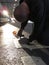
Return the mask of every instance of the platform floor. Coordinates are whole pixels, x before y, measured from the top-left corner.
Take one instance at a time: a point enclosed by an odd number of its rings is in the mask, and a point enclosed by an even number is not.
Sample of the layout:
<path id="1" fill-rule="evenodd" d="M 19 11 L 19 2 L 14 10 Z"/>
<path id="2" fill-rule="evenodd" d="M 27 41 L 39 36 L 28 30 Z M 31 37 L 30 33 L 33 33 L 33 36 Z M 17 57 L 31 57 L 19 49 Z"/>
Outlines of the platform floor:
<path id="1" fill-rule="evenodd" d="M 17 41 L 21 39 L 14 36 L 16 35 L 13 35 L 13 31 L 19 32 L 17 31 L 20 29 L 8 23 L 4 24 L 6 25 L 0 26 L 0 65 L 49 65 L 49 46 L 44 46 L 40 44 L 36 41 L 34 41 L 33 40 L 32 45 L 28 45 L 22 41 L 22 43 L 18 42 L 20 41 Z M 29 34 L 25 32 L 24 33 L 27 37 Z"/>

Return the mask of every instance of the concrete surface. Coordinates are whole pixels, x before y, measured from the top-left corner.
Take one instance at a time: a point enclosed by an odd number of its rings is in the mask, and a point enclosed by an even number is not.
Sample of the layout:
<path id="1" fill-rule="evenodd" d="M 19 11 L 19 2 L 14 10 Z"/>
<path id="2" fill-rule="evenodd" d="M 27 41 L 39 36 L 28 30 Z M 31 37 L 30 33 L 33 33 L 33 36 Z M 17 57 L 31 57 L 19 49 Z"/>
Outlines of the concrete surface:
<path id="1" fill-rule="evenodd" d="M 18 32 L 19 29 L 18 27 L 16 27 L 8 23 L 5 24 L 3 26 L 0 26 L 0 65 L 49 65 L 49 51 L 47 49 L 49 49 L 49 46 L 43 46 L 39 44 L 38 42 L 35 41 L 34 42 L 32 42 L 33 45 L 30 45 L 30 46 L 23 42 L 21 43 L 19 42 L 20 38 L 15 37 L 15 35 L 13 34 L 13 31 L 15 31 Z M 27 35 L 27 36 L 29 35 L 28 33 L 24 32 L 25 35 Z M 37 59 L 38 61 L 36 61 Z M 28 59 L 30 59 L 28 60 Z M 24 41 L 25 41 L 25 40 Z M 23 43 L 24 43 L 24 44 Z M 39 62 L 38 62 L 39 61 Z"/>

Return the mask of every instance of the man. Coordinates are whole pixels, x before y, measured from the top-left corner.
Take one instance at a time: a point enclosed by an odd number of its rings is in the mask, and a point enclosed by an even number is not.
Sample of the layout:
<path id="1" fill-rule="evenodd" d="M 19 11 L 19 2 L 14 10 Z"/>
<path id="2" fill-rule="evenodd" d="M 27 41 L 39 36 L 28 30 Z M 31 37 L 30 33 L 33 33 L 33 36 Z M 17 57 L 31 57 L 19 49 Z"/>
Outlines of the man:
<path id="1" fill-rule="evenodd" d="M 49 31 L 49 24 L 48 26 L 49 22 L 49 0 L 25 0 L 17 7 L 16 8 L 14 12 L 14 16 L 18 21 L 22 23 L 21 26 L 21 27 L 18 33 L 19 37 L 21 35 L 23 30 L 26 25 L 28 20 L 34 21 L 34 30 L 30 36 L 29 37 L 28 42 L 32 42 L 32 40 L 37 40 L 42 43 L 44 44 L 48 44 L 49 42 L 49 33 L 48 35 Z"/>

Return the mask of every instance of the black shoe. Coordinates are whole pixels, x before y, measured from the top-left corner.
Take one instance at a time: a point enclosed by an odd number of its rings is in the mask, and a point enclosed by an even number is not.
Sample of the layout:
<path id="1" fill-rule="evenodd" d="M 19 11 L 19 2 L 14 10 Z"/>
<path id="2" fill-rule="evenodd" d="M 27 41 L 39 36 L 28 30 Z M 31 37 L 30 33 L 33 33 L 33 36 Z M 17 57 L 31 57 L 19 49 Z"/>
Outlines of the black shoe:
<path id="1" fill-rule="evenodd" d="M 32 44 L 29 42 L 28 41 L 27 45 L 35 45 L 33 44 Z"/>
<path id="2" fill-rule="evenodd" d="M 25 44 L 29 45 L 33 45 L 29 43 L 32 43 L 28 40 L 30 39 L 27 39 L 27 43 Z"/>
<path id="3" fill-rule="evenodd" d="M 27 45 L 31 45 L 33 44 L 30 44 L 28 41 Z"/>
<path id="4" fill-rule="evenodd" d="M 25 44 L 29 45 L 33 45 L 32 41 L 34 41 L 34 38 L 33 40 L 27 39 L 27 43 Z"/>

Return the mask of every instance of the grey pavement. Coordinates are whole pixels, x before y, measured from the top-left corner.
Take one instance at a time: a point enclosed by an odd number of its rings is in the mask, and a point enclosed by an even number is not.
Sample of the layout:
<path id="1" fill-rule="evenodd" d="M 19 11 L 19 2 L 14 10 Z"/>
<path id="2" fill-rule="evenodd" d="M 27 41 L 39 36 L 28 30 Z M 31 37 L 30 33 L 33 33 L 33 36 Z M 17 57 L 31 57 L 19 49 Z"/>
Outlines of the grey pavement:
<path id="1" fill-rule="evenodd" d="M 15 34 L 14 36 L 13 31 L 16 31 L 16 34 L 18 32 L 19 28 L 12 25 L 8 23 L 4 24 L 4 25 L 0 27 L 0 65 L 49 65 L 49 51 L 46 49 L 49 49 L 49 46 L 44 46 L 40 44 L 36 41 L 32 42 L 32 46 L 31 44 L 30 46 L 23 42 L 21 43 L 19 42 L 20 38 L 15 37 Z M 24 31 L 24 33 L 23 31 L 24 35 L 29 36 L 29 33 L 28 33 Z M 24 44 L 23 45 L 23 43 L 24 43 Z"/>

